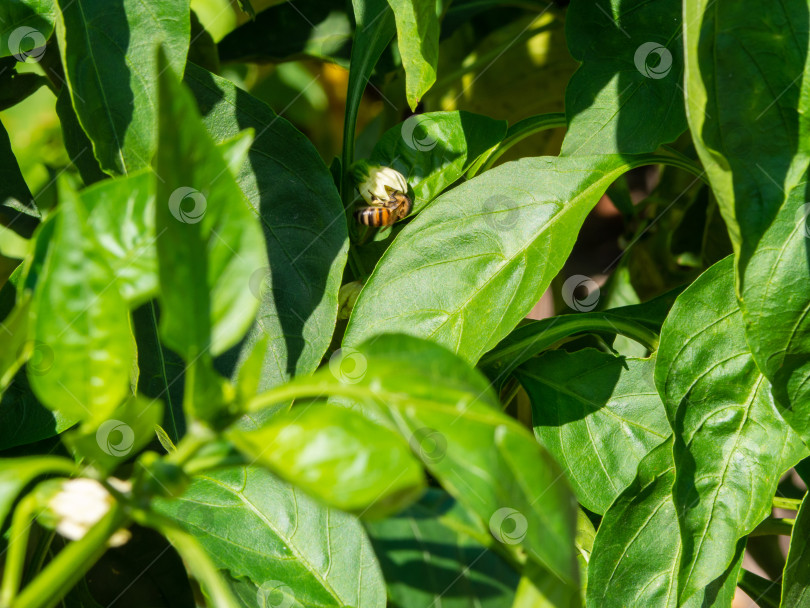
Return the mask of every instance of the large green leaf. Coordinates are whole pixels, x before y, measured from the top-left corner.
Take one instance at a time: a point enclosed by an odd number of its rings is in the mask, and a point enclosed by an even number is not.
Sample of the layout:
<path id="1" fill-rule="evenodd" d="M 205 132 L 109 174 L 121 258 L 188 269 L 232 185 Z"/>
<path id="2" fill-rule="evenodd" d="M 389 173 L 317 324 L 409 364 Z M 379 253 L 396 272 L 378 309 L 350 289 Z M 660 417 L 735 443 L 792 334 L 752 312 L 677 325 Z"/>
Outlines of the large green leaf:
<path id="1" fill-rule="evenodd" d="M 646 454 L 670 435 L 671 431 L 663 405 L 654 385 L 654 359 L 627 359 L 592 349 L 573 352 L 551 351 L 522 365 L 516 372 L 516 376 L 527 391 L 531 400 L 533 426 L 538 439 L 562 465 L 580 503 L 591 511 L 602 514 L 635 476 L 637 465 Z"/>
<path id="2" fill-rule="evenodd" d="M 331 405 L 298 406 L 289 412 L 277 414 L 266 424 L 255 430 L 232 429 L 227 437 L 250 457 L 289 482 L 301 488 L 327 504 L 365 517 L 378 517 L 400 510 L 418 498 L 425 488 L 425 480 L 421 465 L 412 455 L 408 444 L 399 435 L 352 410 Z"/>
<path id="3" fill-rule="evenodd" d="M 0 6 L 0 57 L 15 56 L 20 61 L 24 61 L 29 56 L 37 61 L 41 56 L 41 50 L 53 31 L 56 8 L 54 0 L 5 0 Z"/>
<path id="4" fill-rule="evenodd" d="M 46 368 L 27 366 L 28 377 L 34 393 L 45 406 L 68 417 L 99 421 L 107 418 L 130 391 L 130 378 L 134 349 L 127 306 L 117 287 L 113 272 L 105 258 L 87 219 L 87 213 L 77 195 L 65 182 L 61 180 L 59 209 L 43 266 L 38 275 L 32 304 L 29 335 L 34 347 L 48 350 L 54 364 Z"/>
<path id="5" fill-rule="evenodd" d="M 383 335 L 353 348 L 344 348 L 334 355 L 328 366 L 311 377 L 295 379 L 289 384 L 259 396 L 253 403 L 256 408 L 298 397 L 342 397 L 360 403 L 368 414 L 388 423 L 404 437 L 434 477 L 508 549 L 521 545 L 531 557 L 568 583 L 576 579 L 574 548 L 574 501 L 560 468 L 524 427 L 502 412 L 488 382 L 482 375 L 446 349 L 426 341 L 403 335 Z"/>
<path id="6" fill-rule="evenodd" d="M 339 197 L 330 174 L 312 144 L 285 119 L 277 115 L 266 105 L 229 82 L 189 63 L 185 79 L 197 99 L 206 127 L 215 141 L 221 142 L 236 135 L 242 129 L 255 128 L 255 139 L 236 179 L 261 219 L 269 263 L 254 269 L 249 282 L 251 296 L 260 299 L 257 319 L 243 343 L 223 356 L 218 364 L 234 377 L 256 342 L 267 334 L 269 339 L 259 389 L 266 389 L 284 382 L 292 376 L 311 373 L 317 367 L 331 339 L 337 314 L 337 296 L 347 253 L 347 232 Z"/>
<path id="7" fill-rule="evenodd" d="M 565 107 L 569 125 L 562 147 L 562 155 L 605 153 L 650 153 L 663 143 L 674 141 L 686 128 L 681 86 L 683 67 L 681 36 L 681 3 L 677 0 L 650 2 L 646 0 L 611 0 L 603 5 L 592 0 L 573 0 L 567 12 L 566 37 L 571 53 L 582 65 L 572 77 L 566 89 Z"/>
<path id="8" fill-rule="evenodd" d="M 788 192 L 801 180 L 810 160 L 810 122 L 810 70 L 807 65 L 808 39 L 808 6 L 806 0 L 785 0 L 763 14 L 754 0 L 685 0 L 683 10 L 688 17 L 684 25 L 685 73 L 685 95 L 689 124 L 698 154 L 704 165 L 738 256 L 737 263 L 741 275 L 761 237 L 776 216 Z"/>
<path id="9" fill-rule="evenodd" d="M 440 490 L 430 489 L 419 502 L 395 517 L 366 524 L 367 529 L 387 582 L 390 597 L 396 606 L 441 606 L 445 608 L 501 608 L 510 606 L 519 580 L 517 573 L 500 557 L 468 533 L 488 535 L 487 529 L 479 529 L 457 502 Z"/>
<path id="10" fill-rule="evenodd" d="M 678 564 L 682 551 L 676 511 L 672 498 L 671 489 L 675 476 L 671 453 L 672 441 L 667 441 L 650 452 L 641 462 L 635 479 L 617 498 L 603 518 L 598 530 L 589 562 L 587 605 L 602 608 L 682 608 L 727 608 L 734 597 L 737 575 L 741 565 L 744 541 L 731 548 L 734 558 L 727 570 L 684 604 L 678 602 L 677 591 Z"/>
<path id="11" fill-rule="evenodd" d="M 60 457 L 50 456 L 34 456 L 25 458 L 0 459 L 0 528 L 4 528 L 4 523 L 20 493 L 35 479 L 43 474 L 58 473 L 70 476 L 75 470 L 75 465 L 69 460 Z"/>
<path id="12" fill-rule="evenodd" d="M 162 60 L 159 90 L 160 123 L 159 127 L 160 145 L 155 162 L 156 184 L 156 221 L 161 310 L 160 327 L 163 340 L 189 363 L 206 353 L 220 354 L 240 340 L 253 321 L 259 303 L 249 289 L 253 275 L 267 266 L 265 247 L 258 220 L 227 165 L 222 153 L 215 145 L 200 119 L 190 93 L 179 83 L 170 66 Z"/>
<path id="13" fill-rule="evenodd" d="M 179 499 L 159 500 L 156 506 L 162 513 L 173 518 L 197 538 L 219 568 L 226 570 L 235 578 L 247 577 L 265 595 L 258 605 L 283 605 L 289 608 L 328 607 L 382 608 L 386 605 L 384 583 L 369 541 L 357 520 L 351 516 L 323 506 L 258 467 L 224 469 L 197 477 Z"/>
<path id="14" fill-rule="evenodd" d="M 791 536 L 790 545 L 782 579 L 781 608 L 805 608 L 810 605 L 810 558 L 808 542 L 810 538 L 810 500 L 806 495 L 796 517 Z"/>
<path id="15" fill-rule="evenodd" d="M 409 105 L 414 112 L 423 95 L 429 90 L 435 81 L 439 50 L 439 17 L 436 11 L 441 9 L 442 4 L 434 0 L 387 0 L 394 13 L 397 30 L 397 41 L 406 80 L 405 93 Z"/>
<path id="16" fill-rule="evenodd" d="M 380 332 L 401 332 L 431 339 L 450 348 L 472 363 L 506 336 L 534 306 L 568 257 L 584 218 L 614 179 L 643 159 L 624 160 L 617 156 L 549 158 L 528 158 L 501 165 L 445 193 L 405 227 L 382 258 L 357 300 L 343 343 L 350 347 Z"/>
<path id="17" fill-rule="evenodd" d="M 434 112 L 414 115 L 385 132 L 375 145 L 368 162 L 372 165 L 378 165 L 392 167 L 404 175 L 414 194 L 413 203 L 415 212 L 419 211 L 462 176 L 476 159 L 502 140 L 507 130 L 506 122 L 481 115 L 462 111 Z"/>
<path id="18" fill-rule="evenodd" d="M 810 309 L 810 229 L 806 219 L 810 209 L 805 203 L 809 184 L 803 182 L 791 190 L 787 200 L 772 224 L 764 234 L 745 271 L 742 289 L 742 304 L 747 336 L 753 354 L 760 368 L 773 384 L 773 392 L 782 415 L 806 442 L 810 442 L 810 320 L 807 314 Z"/>
<path id="19" fill-rule="evenodd" d="M 678 297 L 663 327 L 655 371 L 656 383 L 674 430 L 674 447 L 676 478 L 673 494 L 680 521 L 683 542 L 678 591 L 683 602 L 726 570 L 734 557 L 734 545 L 770 513 L 772 499 L 781 474 L 807 454 L 807 448 L 776 411 L 769 383 L 756 366 L 745 339 L 742 316 L 734 291 L 733 257 L 729 256 L 706 271 Z"/>
<path id="20" fill-rule="evenodd" d="M 162 45 L 172 69 L 178 73 L 183 73 L 189 42 L 189 0 L 168 0 L 156 3 L 146 3 L 140 0 L 122 0 L 113 4 L 102 0 L 57 0 L 60 11 L 57 33 L 66 81 L 79 122 L 93 144 L 94 153 L 102 169 L 110 174 L 126 173 L 149 165 L 157 142 L 155 135 L 158 109 L 157 98 L 157 46 Z"/>

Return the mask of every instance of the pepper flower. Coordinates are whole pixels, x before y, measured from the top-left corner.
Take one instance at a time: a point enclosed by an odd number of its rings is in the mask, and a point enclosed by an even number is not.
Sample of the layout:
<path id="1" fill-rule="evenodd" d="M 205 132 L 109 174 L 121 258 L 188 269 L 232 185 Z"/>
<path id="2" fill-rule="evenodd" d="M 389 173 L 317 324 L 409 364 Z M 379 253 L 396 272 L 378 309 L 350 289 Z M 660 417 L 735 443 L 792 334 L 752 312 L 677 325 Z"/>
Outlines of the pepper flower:
<path id="1" fill-rule="evenodd" d="M 401 173 L 390 167 L 371 165 L 364 161 L 359 161 L 352 166 L 352 175 L 359 192 L 367 203 L 372 204 L 375 199 L 386 201 L 390 198 L 391 192 L 398 191 L 404 194 L 408 191 L 407 180 Z"/>

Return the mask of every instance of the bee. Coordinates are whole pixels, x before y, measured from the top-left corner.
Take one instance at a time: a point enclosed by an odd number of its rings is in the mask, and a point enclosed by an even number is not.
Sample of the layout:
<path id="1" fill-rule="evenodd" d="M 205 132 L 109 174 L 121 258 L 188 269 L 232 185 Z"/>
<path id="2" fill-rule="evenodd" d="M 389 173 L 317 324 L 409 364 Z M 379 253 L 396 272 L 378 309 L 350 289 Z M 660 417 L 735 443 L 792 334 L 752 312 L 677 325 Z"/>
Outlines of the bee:
<path id="1" fill-rule="evenodd" d="M 404 193 L 386 186 L 385 189 L 389 197 L 386 201 L 372 196 L 371 205 L 359 208 L 354 214 L 355 219 L 359 224 L 376 227 L 387 227 L 391 226 L 399 219 L 406 218 L 412 209 L 412 201 Z"/>

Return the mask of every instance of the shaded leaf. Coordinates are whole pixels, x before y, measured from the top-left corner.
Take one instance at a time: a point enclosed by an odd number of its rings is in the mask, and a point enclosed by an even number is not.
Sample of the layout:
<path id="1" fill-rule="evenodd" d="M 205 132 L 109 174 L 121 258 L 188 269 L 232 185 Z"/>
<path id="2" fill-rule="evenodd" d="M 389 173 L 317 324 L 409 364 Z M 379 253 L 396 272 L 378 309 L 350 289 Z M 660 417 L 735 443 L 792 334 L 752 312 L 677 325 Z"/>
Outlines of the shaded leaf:
<path id="1" fill-rule="evenodd" d="M 60 11 L 57 32 L 67 85 L 78 120 L 93 145 L 94 154 L 102 169 L 109 174 L 124 174 L 149 165 L 156 145 L 157 105 L 157 46 L 161 45 L 173 70 L 182 73 L 189 44 L 189 0 L 168 0 L 157 3 L 145 3 L 138 0 L 123 0 L 111 4 L 102 0 L 57 0 Z"/>
<path id="2" fill-rule="evenodd" d="M 538 439 L 562 465 L 580 503 L 593 512 L 603 514 L 613 501 L 634 478 L 638 464 L 644 456 L 672 433 L 653 379 L 655 359 L 626 359 L 592 349 L 585 349 L 572 353 L 555 349 L 527 362 L 516 370 L 516 375 L 531 398 L 533 426 Z"/>
<path id="3" fill-rule="evenodd" d="M 810 500 L 805 496 L 796 518 L 791 537 L 789 549 L 782 579 L 781 605 L 785 608 L 804 608 L 810 605 L 810 559 L 808 559 L 808 541 L 810 537 L 808 509 L 810 504 Z"/>
<path id="4" fill-rule="evenodd" d="M 0 4 L 0 57 L 16 56 L 19 61 L 23 61 L 29 56 L 36 60 L 40 55 L 40 50 L 53 32 L 56 9 L 54 0 L 8 0 Z"/>

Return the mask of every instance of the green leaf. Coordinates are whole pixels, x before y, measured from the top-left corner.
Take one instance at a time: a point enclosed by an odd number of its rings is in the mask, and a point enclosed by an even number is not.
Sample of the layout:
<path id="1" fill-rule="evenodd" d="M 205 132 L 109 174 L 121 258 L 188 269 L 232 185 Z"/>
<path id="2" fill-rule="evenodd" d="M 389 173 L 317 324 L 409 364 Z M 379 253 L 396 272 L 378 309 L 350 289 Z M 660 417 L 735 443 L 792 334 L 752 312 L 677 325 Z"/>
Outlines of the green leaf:
<path id="1" fill-rule="evenodd" d="M 32 353 L 28 352 L 33 345 L 26 345 L 26 339 L 28 335 L 28 323 L 31 300 L 30 293 L 25 293 L 9 314 L 0 324 L 0 329 L 8 336 L 4 338 L 4 347 L 0 354 L 0 396 L 5 391 L 24 362 L 27 356 Z"/>
<path id="2" fill-rule="evenodd" d="M 150 171 L 141 171 L 122 178 L 106 180 L 82 191 L 79 196 L 88 214 L 88 223 L 97 237 L 107 262 L 111 267 L 121 294 L 131 307 L 157 295 L 158 283 L 155 220 L 155 204 L 154 179 Z"/>
<path id="3" fill-rule="evenodd" d="M 38 348 L 48 351 L 53 363 L 48 368 L 27 366 L 28 377 L 34 393 L 45 406 L 70 418 L 101 421 L 107 418 L 130 391 L 130 376 L 135 353 L 127 306 L 117 287 L 113 273 L 105 258 L 87 219 L 87 213 L 77 195 L 62 179 L 60 185 L 60 202 L 47 256 L 37 279 L 31 310 L 30 336 Z"/>
<path id="4" fill-rule="evenodd" d="M 78 458 L 83 459 L 85 465 L 91 466 L 105 474 L 112 473 L 121 464 L 135 455 L 155 438 L 155 427 L 162 421 L 163 407 L 162 402 L 138 396 L 132 396 L 115 410 L 114 417 L 98 423 L 84 423 L 77 429 L 64 434 L 62 438 Z"/>
<path id="5" fill-rule="evenodd" d="M 797 514 L 790 541 L 790 545 L 784 569 L 782 580 L 781 606 L 785 608 L 804 608 L 810 604 L 810 560 L 808 556 L 810 533 L 808 529 L 810 525 L 810 500 L 806 495 Z"/>
<path id="6" fill-rule="evenodd" d="M 532 309 L 568 257 L 584 218 L 613 180 L 642 159 L 626 161 L 616 156 L 566 158 L 547 157 L 529 158 L 501 165 L 447 192 L 409 223 L 382 257 L 356 302 L 344 339 L 344 346 L 353 346 L 380 332 L 401 332 L 430 339 L 455 351 L 466 360 L 473 362 L 503 339 Z"/>
<path id="7" fill-rule="evenodd" d="M 0 6 L 0 57 L 14 56 L 20 61 L 24 61 L 28 56 L 37 61 L 41 56 L 40 50 L 53 32 L 56 9 L 54 0 L 6 0 Z"/>
<path id="8" fill-rule="evenodd" d="M 663 327 L 655 374 L 657 386 L 674 429 L 676 479 L 673 493 L 682 532 L 683 546 L 679 578 L 680 601 L 686 600 L 726 570 L 734 557 L 734 545 L 770 513 L 771 501 L 781 474 L 807 455 L 807 449 L 777 412 L 768 382 L 758 369 L 746 343 L 742 315 L 735 295 L 733 258 L 729 256 L 706 271 L 678 297 Z"/>
<path id="9" fill-rule="evenodd" d="M 76 467 L 71 461 L 61 457 L 49 456 L 33 456 L 29 457 L 6 459 L 0 459 L 0 528 L 2 528 L 6 518 L 11 511 L 14 503 L 19 495 L 33 480 L 42 475 L 52 473 L 58 473 L 69 475 L 73 473 Z"/>
<path id="10" fill-rule="evenodd" d="M 102 0 L 57 0 L 60 11 L 57 33 L 67 86 L 80 124 L 93 144 L 94 153 L 102 169 L 109 174 L 124 174 L 149 165 L 156 145 L 158 64 L 156 60 L 158 44 L 162 46 L 174 71 L 182 74 L 189 44 L 189 0 L 168 0 L 157 3 L 145 3 L 138 0 L 123 0 L 112 5 Z"/>
<path id="11" fill-rule="evenodd" d="M 808 248 L 810 244 L 807 218 L 810 208 L 806 205 L 808 184 L 802 183 L 794 188 L 772 224 L 764 234 L 745 271 L 742 287 L 742 304 L 748 342 L 759 367 L 772 383 L 777 405 L 787 421 L 806 443 L 810 440 L 810 405 L 807 380 L 810 375 L 810 320 L 807 315 L 810 299 Z"/>
<path id="12" fill-rule="evenodd" d="M 287 2 L 271 7 L 257 15 L 256 19 L 242 25 L 224 37 L 217 46 L 222 62 L 269 61 L 275 63 L 308 57 L 331 60 L 350 45 L 352 34 L 351 24 L 345 12 L 346 4 L 339 0 L 297 0 L 294 6 Z"/>
<path id="13" fill-rule="evenodd" d="M 516 572 L 496 553 L 467 533 L 470 529 L 487 538 L 487 529 L 479 529 L 458 503 L 440 489 L 430 489 L 420 501 L 398 515 L 381 521 L 367 523 L 366 527 L 386 578 L 389 596 L 396 606 L 441 606 L 445 608 L 502 608 L 511 604 L 519 578 Z"/>
<path id="14" fill-rule="evenodd" d="M 436 72 L 439 50 L 439 17 L 436 12 L 442 5 L 435 0 L 387 0 L 395 15 L 398 47 L 405 73 L 406 83 L 405 91 L 409 106 L 414 112 L 423 95 L 429 90 L 436 80 Z"/>
<path id="15" fill-rule="evenodd" d="M 685 0 L 683 14 L 695 16 L 686 20 L 683 35 L 686 60 L 684 85 L 688 119 L 696 149 L 705 168 L 735 249 L 740 278 L 761 238 L 783 204 L 785 197 L 802 178 L 810 161 L 810 124 L 807 116 L 810 111 L 810 70 L 807 64 L 807 3 L 803 0 L 792 0 L 776 5 L 765 14 L 759 10 L 760 5 L 750 0 L 732 3 L 703 0 Z"/>
<path id="16" fill-rule="evenodd" d="M 516 376 L 528 393 L 532 404 L 532 417 L 535 433 L 540 442 L 562 465 L 580 504 L 596 513 L 603 514 L 619 494 L 634 478 L 638 464 L 644 456 L 671 434 L 665 411 L 654 384 L 655 359 L 626 359 L 592 349 L 585 349 L 573 353 L 557 350 L 551 351 L 522 365 L 516 372 Z"/>
<path id="17" fill-rule="evenodd" d="M 179 523 L 186 530 L 195 536 L 220 569 L 227 570 L 234 578 L 247 577 L 267 596 L 278 592 L 291 608 L 315 606 L 330 607 L 383 608 L 385 604 L 384 582 L 369 542 L 357 520 L 350 515 L 322 506 L 302 492 L 277 479 L 267 471 L 254 467 L 221 470 L 197 477 L 178 500 L 156 500 L 156 508 Z"/>
<path id="18" fill-rule="evenodd" d="M 68 87 L 62 87 L 58 95 L 55 108 L 60 124 L 65 147 L 72 162 L 78 169 L 84 183 L 89 185 L 102 180 L 108 177 L 101 169 L 92 151 L 92 144 L 79 123 L 79 120 L 73 108 Z"/>
<path id="19" fill-rule="evenodd" d="M 190 93 L 179 83 L 170 66 L 162 59 L 159 92 L 160 122 L 159 128 L 160 146 L 155 160 L 157 213 L 156 225 L 161 307 L 160 329 L 163 340 L 189 363 L 210 350 L 211 355 L 220 354 L 240 340 L 253 321 L 259 303 L 248 288 L 254 272 L 267 266 L 264 244 L 258 220 L 200 119 Z"/>
<path id="20" fill-rule="evenodd" d="M 671 489 L 675 476 L 671 453 L 672 441 L 667 441 L 651 451 L 641 462 L 635 479 L 618 497 L 605 514 L 597 532 L 588 568 L 587 605 L 603 608 L 625 608 L 629 606 L 654 606 L 658 608 L 703 607 L 721 608 L 730 606 L 735 590 L 737 574 L 741 565 L 744 541 L 738 544 L 732 563 L 722 575 L 684 604 L 678 603 L 677 592 L 678 563 L 682 550 L 676 511 L 672 498 Z"/>
<path id="21" fill-rule="evenodd" d="M 296 397 L 341 397 L 360 403 L 365 413 L 387 423 L 404 437 L 431 473 L 454 498 L 473 514 L 481 526 L 489 529 L 506 550 L 514 550 L 519 543 L 529 555 L 569 584 L 576 580 L 574 548 L 574 502 L 559 467 L 524 427 L 503 413 L 486 379 L 457 356 L 433 343 L 403 335 L 383 335 L 353 348 L 343 348 L 332 357 L 328 367 L 307 378 L 300 378 L 254 399 L 252 409 L 283 402 Z"/>
<path id="22" fill-rule="evenodd" d="M 195 96 L 204 116 L 204 122 L 214 140 L 220 142 L 236 135 L 242 128 L 254 127 L 256 137 L 236 180 L 261 219 L 269 263 L 253 269 L 247 293 L 260 300 L 257 318 L 243 343 L 220 358 L 217 366 L 235 377 L 256 343 L 265 336 L 269 337 L 259 388 L 266 389 L 284 382 L 293 375 L 308 374 L 315 370 L 328 346 L 335 326 L 338 293 L 347 253 L 347 233 L 341 204 L 331 176 L 312 144 L 285 119 L 276 115 L 268 106 L 227 81 L 191 64 L 187 68 L 185 79 Z"/>
<path id="23" fill-rule="evenodd" d="M 248 431 L 235 428 L 227 434 L 228 438 L 251 458 L 328 505 L 366 517 L 381 517 L 400 510 L 418 498 L 425 488 L 424 474 L 418 461 L 411 454 L 408 444 L 394 432 L 349 409 L 330 405 L 298 406 L 291 411 L 274 416 L 269 423 L 257 429 Z"/>
<path id="24" fill-rule="evenodd" d="M 566 23 L 566 39 L 572 56 L 582 64 L 572 77 L 566 89 L 565 105 L 569 126 L 562 147 L 562 155 L 582 155 L 598 153 L 650 153 L 664 143 L 674 141 L 686 128 L 681 85 L 683 69 L 681 34 L 681 3 L 676 0 L 666 0 L 652 3 L 645 0 L 613 0 L 597 5 L 591 0 L 574 0 L 568 9 Z"/>
<path id="25" fill-rule="evenodd" d="M 415 115 L 386 131 L 376 144 L 368 160 L 369 164 L 391 167 L 403 174 L 413 191 L 413 213 L 417 213 L 442 192 L 457 181 L 477 158 L 501 141 L 507 132 L 506 122 L 470 112 L 455 111 L 451 112 L 433 112 Z"/>

